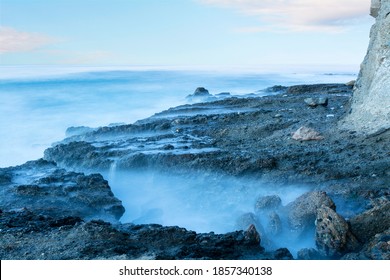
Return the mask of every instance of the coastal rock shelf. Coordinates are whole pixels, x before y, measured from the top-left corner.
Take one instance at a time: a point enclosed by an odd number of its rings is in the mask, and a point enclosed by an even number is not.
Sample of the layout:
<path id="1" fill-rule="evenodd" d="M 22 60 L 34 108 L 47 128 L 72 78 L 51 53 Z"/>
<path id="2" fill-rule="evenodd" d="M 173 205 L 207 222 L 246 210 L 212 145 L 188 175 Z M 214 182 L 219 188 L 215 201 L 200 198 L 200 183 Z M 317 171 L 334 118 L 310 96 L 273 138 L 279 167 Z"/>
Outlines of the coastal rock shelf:
<path id="1" fill-rule="evenodd" d="M 98 128 L 72 128 L 68 130 L 68 137 L 45 151 L 44 158 L 18 166 L 0 169 L 1 204 L 0 223 L 0 258 L 5 259 L 251 259 L 340 259 L 389 259 L 390 202 L 390 130 L 384 130 L 368 135 L 340 129 L 337 123 L 348 112 L 353 86 L 339 84 L 287 86 L 267 89 L 275 94 L 268 96 L 230 97 L 220 100 L 176 107 L 131 124 L 121 124 Z M 311 191 L 284 205 L 277 194 L 261 197 L 252 206 L 253 212 L 244 213 L 238 223 L 241 230 L 225 234 L 199 233 L 178 227 L 165 227 L 153 224 L 139 225 L 118 222 L 125 210 L 120 200 L 115 198 L 107 181 L 97 173 L 108 174 L 131 171 L 136 172 L 143 170 L 157 170 L 162 173 L 182 176 L 190 180 L 205 173 L 211 181 L 227 175 L 238 180 L 250 179 L 258 184 L 259 191 L 265 183 L 288 191 L 295 184 L 304 184 Z M 311 237 L 314 248 L 299 247 L 295 257 L 285 248 L 278 248 L 273 245 L 273 236 L 284 238 L 293 236 L 300 240 Z M 310 141 L 292 139 L 293 133 L 306 126 L 322 136 Z M 327 100 L 316 107 L 306 102 L 310 100 Z M 237 188 L 245 192 L 245 183 Z"/>

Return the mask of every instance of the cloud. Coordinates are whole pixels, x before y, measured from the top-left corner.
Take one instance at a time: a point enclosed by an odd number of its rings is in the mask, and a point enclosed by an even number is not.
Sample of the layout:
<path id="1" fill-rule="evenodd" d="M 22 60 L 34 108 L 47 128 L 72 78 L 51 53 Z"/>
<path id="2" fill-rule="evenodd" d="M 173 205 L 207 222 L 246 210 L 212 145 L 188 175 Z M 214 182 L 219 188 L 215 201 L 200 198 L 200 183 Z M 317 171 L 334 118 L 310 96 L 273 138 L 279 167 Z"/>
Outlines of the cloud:
<path id="1" fill-rule="evenodd" d="M 52 43 L 56 41 L 55 39 L 42 34 L 19 31 L 10 27 L 0 27 L 0 54 L 4 53 L 21 52 L 26 52 L 35 50 Z"/>
<path id="2" fill-rule="evenodd" d="M 272 29 L 288 31 L 318 31 L 337 32 L 349 25 L 356 23 L 356 21 L 369 13 L 370 1 L 368 0 L 270 0 L 197 0 L 204 4 L 235 9 L 244 14 L 258 17 L 263 25 L 273 27 L 271 28 L 261 28 L 257 29 L 254 27 L 243 28 L 247 31 L 257 32 Z"/>

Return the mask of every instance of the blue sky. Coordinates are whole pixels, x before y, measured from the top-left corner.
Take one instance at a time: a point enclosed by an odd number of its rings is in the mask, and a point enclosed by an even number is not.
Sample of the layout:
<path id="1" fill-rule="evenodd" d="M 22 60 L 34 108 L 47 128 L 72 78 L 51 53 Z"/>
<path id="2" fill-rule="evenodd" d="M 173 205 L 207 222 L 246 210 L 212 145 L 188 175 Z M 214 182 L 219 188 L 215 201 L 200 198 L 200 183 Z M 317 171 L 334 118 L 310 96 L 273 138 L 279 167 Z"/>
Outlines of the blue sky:
<path id="1" fill-rule="evenodd" d="M 368 45 L 370 25 L 375 21 L 368 15 L 370 0 L 282 0 L 91 0 L 0 0 L 0 65 L 21 65 L 38 64 L 61 65 L 122 65 L 135 66 L 212 67 L 228 68 L 233 67 L 286 67 L 290 65 L 329 65 L 337 67 L 349 66 L 358 67 L 364 56 Z"/>

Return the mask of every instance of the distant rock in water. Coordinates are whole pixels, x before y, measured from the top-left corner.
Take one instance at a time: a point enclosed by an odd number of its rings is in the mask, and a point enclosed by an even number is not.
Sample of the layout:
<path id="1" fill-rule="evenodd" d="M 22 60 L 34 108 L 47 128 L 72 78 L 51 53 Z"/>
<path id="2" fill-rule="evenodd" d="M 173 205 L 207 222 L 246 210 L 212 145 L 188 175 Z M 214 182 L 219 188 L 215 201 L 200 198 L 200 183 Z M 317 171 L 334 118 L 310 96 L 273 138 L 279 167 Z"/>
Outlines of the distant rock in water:
<path id="1" fill-rule="evenodd" d="M 345 118 L 345 122 L 342 123 L 342 127 L 366 133 L 373 133 L 379 130 L 390 128 L 390 50 L 390 0 L 372 0 L 371 9 L 371 15 L 377 19 L 371 30 L 370 37 L 370 41 L 367 54 L 362 64 L 358 78 L 355 84 L 350 114 Z"/>
<path id="2" fill-rule="evenodd" d="M 210 94 L 208 90 L 203 87 L 198 87 L 194 92 L 194 93 L 187 96 L 186 99 L 191 102 L 203 102 L 212 101 L 216 99 L 213 95 Z"/>

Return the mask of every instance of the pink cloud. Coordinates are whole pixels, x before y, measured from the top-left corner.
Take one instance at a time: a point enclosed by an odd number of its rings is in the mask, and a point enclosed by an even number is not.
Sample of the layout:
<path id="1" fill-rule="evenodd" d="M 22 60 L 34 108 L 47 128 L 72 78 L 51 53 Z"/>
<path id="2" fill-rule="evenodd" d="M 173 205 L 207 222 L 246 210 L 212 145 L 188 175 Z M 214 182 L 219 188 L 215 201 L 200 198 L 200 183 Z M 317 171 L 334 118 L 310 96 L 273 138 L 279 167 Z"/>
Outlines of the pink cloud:
<path id="1" fill-rule="evenodd" d="M 19 52 L 26 52 L 35 50 L 52 43 L 56 41 L 55 39 L 48 36 L 42 34 L 19 31 L 10 27 L 0 27 L 0 54 L 4 53 Z"/>
<path id="2" fill-rule="evenodd" d="M 261 21 L 263 25 L 271 27 L 265 29 L 270 30 L 274 27 L 279 31 L 282 29 L 292 31 L 319 31 L 336 32 L 341 30 L 346 26 L 356 23 L 357 19 L 369 14 L 370 0 L 273 0 L 198 0 L 200 3 L 234 9 L 244 14 L 258 17 Z M 256 28 L 251 29 L 256 30 Z"/>

